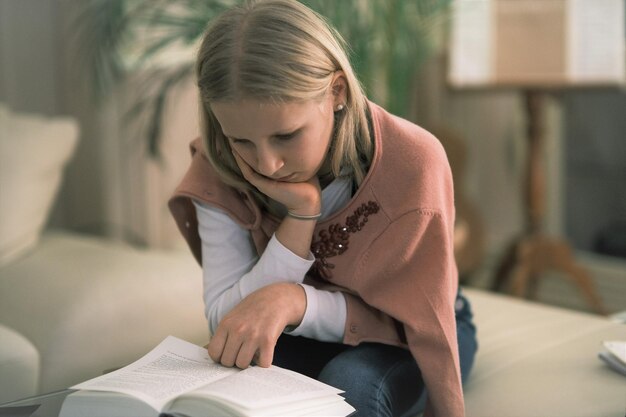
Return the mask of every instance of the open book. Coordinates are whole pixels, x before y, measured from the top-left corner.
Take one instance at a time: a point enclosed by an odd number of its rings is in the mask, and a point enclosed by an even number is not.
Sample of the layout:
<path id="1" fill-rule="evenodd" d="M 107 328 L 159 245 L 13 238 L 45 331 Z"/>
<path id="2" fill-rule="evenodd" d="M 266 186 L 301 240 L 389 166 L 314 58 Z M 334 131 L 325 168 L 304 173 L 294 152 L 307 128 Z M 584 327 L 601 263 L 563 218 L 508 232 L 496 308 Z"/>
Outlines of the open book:
<path id="1" fill-rule="evenodd" d="M 188 416 L 193 417 L 210 416 L 346 416 L 356 411 L 339 395 L 342 391 L 298 373 L 274 366 L 263 368 L 255 366 L 243 370 L 225 367 L 214 362 L 210 359 L 205 349 L 170 335 L 148 354 L 126 367 L 71 387 L 79 390 L 67 396 L 62 406 L 60 417 L 125 417 Z"/>

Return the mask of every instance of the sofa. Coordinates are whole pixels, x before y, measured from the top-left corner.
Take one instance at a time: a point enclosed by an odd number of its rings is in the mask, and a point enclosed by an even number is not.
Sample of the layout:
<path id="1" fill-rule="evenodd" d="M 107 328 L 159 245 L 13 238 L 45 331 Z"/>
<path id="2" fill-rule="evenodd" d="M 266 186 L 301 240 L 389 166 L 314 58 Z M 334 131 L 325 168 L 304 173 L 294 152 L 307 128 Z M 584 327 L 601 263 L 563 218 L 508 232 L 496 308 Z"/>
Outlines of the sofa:
<path id="1" fill-rule="evenodd" d="M 46 124 L 46 137 L 65 136 L 29 171 L 40 169 L 38 186 L 25 184 L 28 176 L 14 174 L 21 168 L 6 158 L 7 136 L 0 135 L 0 275 L 0 403 L 34 394 L 58 390 L 134 361 L 170 334 L 198 344 L 206 343 L 208 334 L 202 306 L 200 269 L 188 252 L 141 249 L 102 238 L 43 228 L 54 193 L 47 190 L 48 201 L 41 200 L 44 187 L 56 188 L 62 177 L 62 165 L 70 158 L 78 130 L 68 119 L 55 127 L 50 120 L 39 122 Z M 626 340 L 626 325 L 603 317 L 553 307 L 466 287 L 464 291 L 472 304 L 478 330 L 479 348 L 473 371 L 464 387 L 467 417 L 623 417 L 626 413 L 626 378 L 596 358 L 603 340 Z M 6 182 L 23 181 L 9 204 L 5 204 L 10 188 L 5 187 Z M 24 208 L 39 205 L 40 214 L 28 213 L 27 228 L 20 227 Z M 8 124 L 0 105 L 0 131 L 18 120 L 14 116 Z M 56 155 L 56 169 L 49 164 L 61 148 L 64 155 Z"/>

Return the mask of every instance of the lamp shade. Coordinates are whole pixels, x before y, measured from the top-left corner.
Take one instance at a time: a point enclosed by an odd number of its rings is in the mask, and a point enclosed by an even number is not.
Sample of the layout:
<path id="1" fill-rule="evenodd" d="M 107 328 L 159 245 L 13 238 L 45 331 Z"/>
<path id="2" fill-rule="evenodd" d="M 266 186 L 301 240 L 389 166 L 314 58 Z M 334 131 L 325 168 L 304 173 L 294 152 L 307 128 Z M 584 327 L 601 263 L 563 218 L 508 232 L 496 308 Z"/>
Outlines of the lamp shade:
<path id="1" fill-rule="evenodd" d="M 561 87 L 591 85 L 619 85 L 626 81 L 625 60 L 626 56 L 624 0 L 457 0 L 454 5 L 452 24 L 448 78 L 451 85 L 458 87 L 487 86 L 495 85 L 529 87 Z"/>

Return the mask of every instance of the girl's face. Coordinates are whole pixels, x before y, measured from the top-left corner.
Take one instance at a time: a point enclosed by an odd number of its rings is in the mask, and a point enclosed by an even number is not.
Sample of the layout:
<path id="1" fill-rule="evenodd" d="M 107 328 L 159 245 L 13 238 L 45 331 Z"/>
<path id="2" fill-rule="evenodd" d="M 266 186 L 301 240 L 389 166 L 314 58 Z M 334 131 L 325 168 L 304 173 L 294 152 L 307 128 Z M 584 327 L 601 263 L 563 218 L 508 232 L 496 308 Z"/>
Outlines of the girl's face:
<path id="1" fill-rule="evenodd" d="M 258 173 L 273 180 L 289 182 L 305 182 L 317 174 L 325 161 L 331 141 L 334 120 L 333 113 L 334 95 L 330 94 L 320 101 L 314 100 L 303 102 L 274 103 L 249 99 L 233 102 L 216 102 L 211 104 L 211 108 L 232 148 L 250 167 Z"/>

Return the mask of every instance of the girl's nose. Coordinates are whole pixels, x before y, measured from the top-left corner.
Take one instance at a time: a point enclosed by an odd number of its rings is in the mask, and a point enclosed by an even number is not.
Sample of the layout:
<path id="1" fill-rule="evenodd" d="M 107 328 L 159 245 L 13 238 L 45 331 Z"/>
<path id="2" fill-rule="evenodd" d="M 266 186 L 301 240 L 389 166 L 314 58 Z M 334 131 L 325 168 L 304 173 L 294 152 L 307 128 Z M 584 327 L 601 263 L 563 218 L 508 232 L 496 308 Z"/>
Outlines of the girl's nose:
<path id="1" fill-rule="evenodd" d="M 265 150 L 259 149 L 258 153 L 257 164 L 257 171 L 262 175 L 267 177 L 271 177 L 281 169 L 284 164 L 283 160 L 277 153 L 270 150 Z"/>

